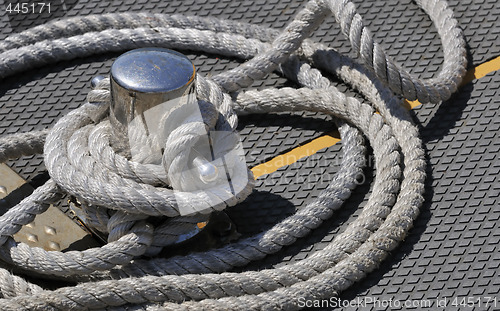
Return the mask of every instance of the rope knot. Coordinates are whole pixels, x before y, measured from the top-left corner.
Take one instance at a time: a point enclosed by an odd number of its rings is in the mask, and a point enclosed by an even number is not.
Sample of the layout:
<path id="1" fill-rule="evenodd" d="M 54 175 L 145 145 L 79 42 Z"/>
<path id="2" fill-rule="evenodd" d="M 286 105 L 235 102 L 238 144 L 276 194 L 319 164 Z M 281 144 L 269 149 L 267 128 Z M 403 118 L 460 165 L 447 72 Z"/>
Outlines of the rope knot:
<path id="1" fill-rule="evenodd" d="M 143 117 L 132 120 L 128 129 L 131 159 L 114 151 L 111 143 L 112 127 L 107 117 L 111 100 L 109 79 L 102 79 L 88 95 L 88 103 L 64 117 L 56 124 L 46 140 L 45 153 L 48 171 L 57 184 L 80 201 L 88 225 L 108 234 L 108 242 L 116 241 L 128 234 L 135 223 L 146 219 L 150 216 L 164 216 L 183 219 L 177 221 L 172 235 L 181 236 L 193 228 L 193 217 L 200 221 L 206 221 L 208 214 L 215 210 L 221 210 L 242 201 L 251 193 L 254 183 L 253 177 L 246 164 L 242 146 L 236 131 L 237 119 L 231 107 L 231 99 L 215 82 L 198 77 L 197 89 L 198 99 L 183 98 L 174 105 L 170 103 L 161 104 L 144 112 Z M 157 253 L 162 247 L 174 243 L 174 238 L 154 240 L 147 253 Z M 170 219 L 166 218 L 156 229 L 164 231 Z"/>

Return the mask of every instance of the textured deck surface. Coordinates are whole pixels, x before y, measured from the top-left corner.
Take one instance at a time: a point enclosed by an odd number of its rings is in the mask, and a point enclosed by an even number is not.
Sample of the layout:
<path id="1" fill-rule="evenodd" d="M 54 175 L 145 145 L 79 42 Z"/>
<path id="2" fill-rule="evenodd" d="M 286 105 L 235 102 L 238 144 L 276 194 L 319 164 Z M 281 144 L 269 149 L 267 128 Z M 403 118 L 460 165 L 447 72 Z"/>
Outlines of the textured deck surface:
<path id="1" fill-rule="evenodd" d="M 414 119 L 420 128 L 428 155 L 428 175 L 424 207 L 409 236 L 378 269 L 340 295 L 343 300 L 369 299 L 409 301 L 432 301 L 432 309 L 437 309 L 436 299 L 449 298 L 447 310 L 473 310 L 460 305 L 454 306 L 449 301 L 465 298 L 481 299 L 482 305 L 475 304 L 475 310 L 500 310 L 500 163 L 499 159 L 500 95 L 500 72 L 496 71 L 466 85 L 450 100 L 439 105 L 425 104 L 414 109 Z M 90 87 L 91 78 L 99 74 L 107 74 L 116 53 L 61 63 L 9 78 L 0 85 L 0 135 L 50 127 L 59 118 L 82 103 Z M 99 0 L 84 1 L 66 0 L 64 5 L 53 5 L 53 14 L 44 18 L 0 12 L 1 22 L 0 41 L 13 32 L 17 32 L 54 18 L 109 12 L 141 11 L 209 16 L 245 21 L 277 28 L 283 28 L 302 5 L 302 1 L 255 1 L 213 0 L 187 1 L 113 1 L 109 4 Z M 246 201 L 228 211 L 241 233 L 247 235 L 266 229 L 315 197 L 326 185 L 338 168 L 341 142 L 258 179 L 255 193 Z M 355 0 L 359 12 L 377 40 L 399 64 L 424 78 L 431 78 L 439 71 L 442 55 L 438 34 L 427 16 L 410 0 L 371 1 Z M 333 130 L 330 116 L 312 113 L 298 113 L 262 116 L 248 116 L 240 118 L 240 129 L 249 164 L 254 166 Z M 454 1 L 449 2 L 463 30 L 468 46 L 470 69 L 500 55 L 500 2 L 494 0 Z M 358 214 L 369 196 L 372 173 L 368 167 L 366 185 L 360 186 L 337 215 L 308 236 L 279 253 L 252 264 L 249 268 L 261 268 L 287 264 L 307 257 L 310 253 L 322 248 Z M 187 52 L 201 74 L 221 72 L 236 66 L 239 61 Z M 315 38 L 345 53 L 353 53 L 332 18 L 315 32 Z M 36 156 L 9 162 L 10 166 L 24 178 L 30 180 L 44 171 L 42 157 Z M 254 87 L 283 86 L 287 81 L 272 74 L 267 80 L 254 83 Z M 374 303 L 345 309 L 381 310 L 386 309 Z M 492 302 L 486 307 L 484 297 L 496 297 L 496 307 Z M 394 309 L 425 309 L 417 304 Z"/>

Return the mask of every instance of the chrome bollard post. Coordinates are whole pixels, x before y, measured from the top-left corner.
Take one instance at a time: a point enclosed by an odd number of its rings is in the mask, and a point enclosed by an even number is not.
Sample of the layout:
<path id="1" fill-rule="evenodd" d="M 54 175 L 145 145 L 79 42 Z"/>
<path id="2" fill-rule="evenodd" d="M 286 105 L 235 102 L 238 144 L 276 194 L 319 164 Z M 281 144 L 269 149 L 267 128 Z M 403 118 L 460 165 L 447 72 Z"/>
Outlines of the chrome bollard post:
<path id="1" fill-rule="evenodd" d="M 160 48 L 143 48 L 130 51 L 118 57 L 111 67 L 111 96 L 110 119 L 113 130 L 111 144 L 117 153 L 137 162 L 159 164 L 161 157 L 164 140 L 167 133 L 163 123 L 173 114 L 174 110 L 182 106 L 183 114 L 188 113 L 193 109 L 197 109 L 194 83 L 196 71 L 194 65 L 186 56 L 171 50 Z"/>
<path id="2" fill-rule="evenodd" d="M 177 52 L 161 48 L 145 48 L 130 51 L 117 58 L 111 68 L 110 82 L 111 92 L 110 119 L 112 130 L 110 144 L 116 152 L 137 163 L 157 165 L 167 173 L 164 182 L 169 184 L 174 192 L 180 215 L 184 216 L 199 213 L 207 213 L 222 206 L 248 185 L 248 170 L 244 157 L 244 150 L 237 134 L 231 130 L 217 130 L 217 120 L 220 116 L 213 105 L 202 101 L 198 102 L 195 92 L 195 67 L 187 57 Z M 192 194 L 211 190 L 202 203 L 192 200 Z"/>

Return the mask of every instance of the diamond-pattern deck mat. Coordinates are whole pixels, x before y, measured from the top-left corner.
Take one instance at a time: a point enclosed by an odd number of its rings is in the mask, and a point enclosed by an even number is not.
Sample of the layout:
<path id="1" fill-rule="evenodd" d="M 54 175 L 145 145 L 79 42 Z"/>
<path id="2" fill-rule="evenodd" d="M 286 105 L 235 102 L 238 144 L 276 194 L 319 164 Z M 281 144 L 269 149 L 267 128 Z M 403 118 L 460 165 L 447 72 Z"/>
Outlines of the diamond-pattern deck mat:
<path id="1" fill-rule="evenodd" d="M 476 310 L 500 310 L 500 243 L 499 170 L 499 139 L 500 73 L 494 73 L 466 86 L 451 100 L 440 105 L 427 104 L 414 109 L 415 119 L 420 127 L 429 159 L 426 200 L 415 226 L 408 237 L 379 268 L 341 294 L 341 302 L 349 302 L 348 310 L 421 309 L 440 309 L 446 297 L 447 310 L 468 310 L 472 308 L 459 304 L 471 300 Z M 81 104 L 90 88 L 90 79 L 96 75 L 108 73 L 112 61 L 119 54 L 107 54 L 52 65 L 5 79 L 0 86 L 0 135 L 50 127 L 56 120 Z M 5 9 L 8 1 L 0 0 L 1 41 L 8 35 L 56 18 L 110 12 L 143 11 L 216 17 L 249 22 L 277 28 L 283 28 L 302 5 L 303 1 L 245 1 L 223 0 L 178 1 L 83 1 L 69 0 L 52 2 L 52 13 L 39 15 L 6 14 Z M 242 235 L 249 235 L 268 228 L 317 196 L 339 168 L 341 143 L 258 179 L 256 190 L 247 201 L 227 211 Z M 435 77 L 443 60 L 439 38 L 429 18 L 410 0 L 370 1 L 354 0 L 359 12 L 377 40 L 400 65 L 425 78 Z M 287 114 L 241 117 L 239 127 L 250 167 L 263 162 L 335 129 L 330 117 L 314 113 Z M 454 0 L 449 2 L 463 30 L 468 45 L 470 68 L 500 55 L 500 2 L 493 0 Z M 337 215 L 308 236 L 277 254 L 255 263 L 244 269 L 260 269 L 295 262 L 322 248 L 358 214 L 368 198 L 374 173 L 370 167 L 365 171 L 366 183 L 359 186 Z M 186 52 L 203 75 L 214 74 L 235 67 L 240 61 L 211 55 Z M 331 17 L 314 34 L 315 39 L 328 44 L 342 52 L 352 54 L 349 44 Z M 8 163 L 24 178 L 30 180 L 44 171 L 41 155 Z M 274 74 L 263 81 L 256 82 L 253 87 L 260 88 L 291 84 Z M 400 301 L 401 305 L 386 305 L 391 301 Z M 488 297 L 493 298 L 486 306 Z"/>

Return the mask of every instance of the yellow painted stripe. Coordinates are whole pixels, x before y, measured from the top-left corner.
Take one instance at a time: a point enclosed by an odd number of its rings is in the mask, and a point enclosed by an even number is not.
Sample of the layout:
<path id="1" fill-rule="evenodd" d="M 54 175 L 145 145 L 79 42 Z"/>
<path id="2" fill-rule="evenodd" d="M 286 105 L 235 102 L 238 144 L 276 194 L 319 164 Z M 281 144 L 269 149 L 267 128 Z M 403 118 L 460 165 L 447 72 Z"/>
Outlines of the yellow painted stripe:
<path id="1" fill-rule="evenodd" d="M 482 78 L 488 74 L 498 70 L 500 69 L 500 56 L 497 57 L 484 63 L 483 63 L 468 71 L 461 84 L 461 86 L 473 81 L 473 80 Z"/>
<path id="2" fill-rule="evenodd" d="M 460 86 L 463 86 L 473 81 L 474 80 L 482 78 L 488 74 L 498 70 L 500 70 L 500 56 L 499 56 L 491 60 L 485 62 L 473 68 L 467 72 Z M 422 104 L 418 100 L 412 101 L 405 100 L 405 103 L 410 110 Z"/>
<path id="3" fill-rule="evenodd" d="M 274 172 L 280 168 L 294 163 L 301 159 L 312 155 L 318 152 L 319 150 L 330 147 L 336 144 L 340 139 L 338 132 L 333 132 L 315 139 L 301 146 L 297 147 L 286 153 L 276 157 L 267 162 L 257 165 L 251 169 L 254 175 L 255 179 Z M 500 56 L 481 64 L 470 70 L 466 74 L 461 84 L 461 86 L 471 82 L 476 79 L 479 79 L 494 71 L 500 70 Z M 409 101 L 405 100 L 405 104 L 408 105 L 408 108 L 412 109 L 421 104 L 419 101 Z"/>
<path id="4" fill-rule="evenodd" d="M 334 145 L 341 140 L 340 139 L 338 132 L 334 132 L 317 138 L 288 152 L 278 156 L 274 158 L 267 162 L 260 164 L 256 166 L 251 169 L 256 179 L 261 176 L 272 173 L 276 171 L 280 168 L 294 163 L 301 159 L 312 155 L 316 153 L 320 150 Z"/>

